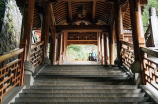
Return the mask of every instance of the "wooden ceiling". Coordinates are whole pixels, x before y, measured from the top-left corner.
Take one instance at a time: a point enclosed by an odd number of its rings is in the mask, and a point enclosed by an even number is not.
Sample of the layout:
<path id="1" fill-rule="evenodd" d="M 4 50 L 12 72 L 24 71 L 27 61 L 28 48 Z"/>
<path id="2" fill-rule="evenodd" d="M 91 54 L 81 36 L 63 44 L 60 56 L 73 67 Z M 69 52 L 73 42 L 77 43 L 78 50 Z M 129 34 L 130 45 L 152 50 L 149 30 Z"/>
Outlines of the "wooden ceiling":
<path id="1" fill-rule="evenodd" d="M 55 24 L 58 25 L 71 25 L 78 19 L 77 16 L 76 12 L 79 6 L 83 5 L 85 6 L 87 11 L 85 21 L 87 21 L 93 24 L 94 25 L 110 25 L 108 24 L 112 22 L 110 22 L 112 17 L 114 14 L 113 10 L 113 6 L 114 0 L 56 0 L 58 2 L 52 2 L 52 6 L 54 11 Z M 128 0 L 116 0 L 120 3 L 119 4 L 121 7 L 123 15 L 123 25 L 124 29 L 129 29 L 131 28 L 130 15 L 130 10 Z M 39 8 L 37 8 L 37 4 L 39 6 L 45 11 L 45 7 L 46 3 L 47 0 L 36 0 L 36 2 L 34 14 L 34 18 L 33 25 L 34 29 L 37 29 L 41 27 L 41 22 L 40 17 L 38 11 L 39 13 Z M 141 5 L 142 4 L 146 4 L 147 2 L 147 0 L 140 0 Z M 17 2 L 20 2 L 20 0 L 17 0 Z M 53 1 L 55 1 L 54 0 L 50 0 Z"/>

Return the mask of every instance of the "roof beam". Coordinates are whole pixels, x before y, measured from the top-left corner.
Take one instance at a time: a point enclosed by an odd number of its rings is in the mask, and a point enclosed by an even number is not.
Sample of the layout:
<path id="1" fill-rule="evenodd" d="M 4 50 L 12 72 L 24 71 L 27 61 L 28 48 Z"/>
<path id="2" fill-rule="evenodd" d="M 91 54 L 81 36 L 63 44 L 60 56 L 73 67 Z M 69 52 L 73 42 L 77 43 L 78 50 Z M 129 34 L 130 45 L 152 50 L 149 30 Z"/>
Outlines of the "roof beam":
<path id="1" fill-rule="evenodd" d="M 114 0 L 57 0 L 60 1 L 72 1 L 77 2 L 81 2 L 84 1 L 82 2 L 89 1 L 105 1 L 110 2 L 114 2 Z"/>
<path id="2" fill-rule="evenodd" d="M 54 13 L 53 6 L 54 5 L 50 4 L 51 10 L 52 13 L 50 14 L 52 14 L 51 17 L 53 24 L 52 23 L 54 29 L 56 27 L 54 27 L 56 24 Z"/>
<path id="3" fill-rule="evenodd" d="M 59 32 L 63 31 L 72 32 L 109 32 L 110 28 L 110 26 L 108 25 L 56 25 L 56 31 Z"/>
<path id="4" fill-rule="evenodd" d="M 72 21 L 72 12 L 71 5 L 71 1 L 68 1 L 68 4 L 69 16 L 70 21 Z"/>
<path id="5" fill-rule="evenodd" d="M 92 18 L 94 21 L 95 17 L 96 5 L 96 1 L 93 1 L 93 7 Z"/>

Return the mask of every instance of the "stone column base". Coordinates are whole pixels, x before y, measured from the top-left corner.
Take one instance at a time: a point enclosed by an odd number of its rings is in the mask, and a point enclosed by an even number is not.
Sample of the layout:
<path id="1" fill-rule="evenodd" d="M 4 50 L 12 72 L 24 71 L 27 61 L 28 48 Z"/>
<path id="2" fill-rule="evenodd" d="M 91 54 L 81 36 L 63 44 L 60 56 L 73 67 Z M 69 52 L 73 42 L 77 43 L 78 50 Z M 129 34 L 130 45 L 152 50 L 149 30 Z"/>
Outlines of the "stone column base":
<path id="1" fill-rule="evenodd" d="M 30 89 L 30 86 L 33 85 L 34 79 L 34 77 L 32 75 L 26 74 L 24 76 L 24 85 L 26 85 L 26 89 Z"/>

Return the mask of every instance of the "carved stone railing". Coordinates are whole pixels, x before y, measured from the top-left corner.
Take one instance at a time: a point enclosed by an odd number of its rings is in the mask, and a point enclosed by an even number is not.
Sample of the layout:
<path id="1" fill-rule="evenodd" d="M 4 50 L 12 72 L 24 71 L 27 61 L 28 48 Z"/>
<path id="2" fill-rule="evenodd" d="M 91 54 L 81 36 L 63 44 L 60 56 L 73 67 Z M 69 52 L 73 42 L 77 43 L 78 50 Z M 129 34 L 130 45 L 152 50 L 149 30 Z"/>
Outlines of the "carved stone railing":
<path id="1" fill-rule="evenodd" d="M 158 90 L 158 51 L 153 50 L 149 48 L 147 48 L 141 47 L 140 50 L 142 54 L 143 64 L 143 69 L 142 74 L 144 78 L 144 84 L 148 84 L 148 83 L 150 84 Z M 148 56 L 150 57 L 147 57 Z"/>
<path id="2" fill-rule="evenodd" d="M 133 49 L 133 45 L 134 44 L 123 41 L 121 41 L 121 46 L 120 44 L 121 48 L 121 58 L 122 64 L 125 68 L 126 66 L 126 69 L 131 70 L 131 65 L 134 61 L 134 54 Z"/>
<path id="3" fill-rule="evenodd" d="M 32 45 L 31 46 L 31 51 L 30 60 L 34 66 L 35 68 L 41 64 L 43 62 L 44 58 L 44 42 L 43 41 L 36 44 Z"/>
<path id="4" fill-rule="evenodd" d="M 2 63 L 2 65 L 0 69 L 0 103 L 2 103 L 2 97 L 6 94 L 12 89 L 16 86 L 20 86 L 23 85 L 24 66 L 23 62 L 24 64 L 24 48 L 17 50 L 4 55 L 0 56 L 0 63 Z M 12 62 L 8 63 L 7 63 L 9 59 L 14 58 L 12 57 L 17 57 L 17 59 Z"/>

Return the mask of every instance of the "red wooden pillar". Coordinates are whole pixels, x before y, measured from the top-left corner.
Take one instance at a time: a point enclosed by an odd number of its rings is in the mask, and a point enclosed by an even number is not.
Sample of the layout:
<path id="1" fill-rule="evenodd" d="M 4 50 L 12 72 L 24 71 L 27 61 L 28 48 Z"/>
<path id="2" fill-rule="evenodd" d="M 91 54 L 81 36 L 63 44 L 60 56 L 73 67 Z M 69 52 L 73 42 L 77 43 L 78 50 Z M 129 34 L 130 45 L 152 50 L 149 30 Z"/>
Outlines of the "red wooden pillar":
<path id="1" fill-rule="evenodd" d="M 59 58 L 58 56 L 59 62 L 59 66 L 61 63 L 61 58 L 62 54 L 61 56 L 62 48 L 62 33 L 60 33 L 59 36 L 59 49 L 58 47 L 59 51 L 58 50 L 59 54 L 58 52 L 59 56 Z"/>
<path id="2" fill-rule="evenodd" d="M 64 45 L 63 49 L 64 47 L 63 53 L 63 57 L 64 65 L 66 63 L 66 59 L 67 51 L 67 40 L 68 32 L 64 32 L 64 38 L 63 36 L 64 40 L 64 44 L 63 47 Z"/>
<path id="3" fill-rule="evenodd" d="M 24 40 L 26 40 L 28 44 L 27 43 L 26 50 L 26 60 L 29 61 L 30 61 L 30 54 L 31 50 L 32 38 L 32 34 L 33 24 L 34 10 L 34 6 L 35 0 L 28 0 L 28 2 L 26 4 L 25 10 L 24 25 Z"/>
<path id="4" fill-rule="evenodd" d="M 110 54 L 110 65 L 114 65 L 114 60 L 115 52 L 114 54 L 115 48 L 114 35 L 114 30 L 112 30 L 109 40 Z"/>
<path id="5" fill-rule="evenodd" d="M 101 35 L 99 31 L 97 34 L 97 38 L 98 50 L 98 61 L 102 60 L 101 59 L 100 54 L 101 56 L 101 51 L 100 46 L 101 48 L 100 44 L 101 46 L 100 42 L 101 38 L 100 37 Z"/>
<path id="6" fill-rule="evenodd" d="M 140 11 L 141 13 L 140 1 L 138 0 L 139 1 L 133 0 L 129 0 L 130 9 L 131 23 L 132 27 L 132 31 L 133 43 L 134 43 L 133 45 L 134 49 L 135 61 L 131 66 L 131 69 L 134 74 L 133 80 L 136 84 L 140 84 L 142 83 L 141 70 L 141 63 L 142 65 L 141 61 L 142 63 L 141 59 L 140 46 L 140 45 L 143 46 L 144 44 L 144 39 L 143 39 L 141 34 L 141 30 L 143 27 L 141 29 L 142 24 L 141 26 L 140 22 L 141 24 L 140 20 L 141 22 L 140 16 L 141 18 L 141 14 Z"/>
<path id="7" fill-rule="evenodd" d="M 107 47 L 108 49 L 107 44 L 107 34 L 104 34 L 104 65 L 107 65 L 108 64 L 107 59 L 108 61 L 108 51 Z"/>
<path id="8" fill-rule="evenodd" d="M 46 4 L 46 9 L 44 14 L 43 15 L 43 20 L 42 27 L 41 40 L 44 41 L 44 57 L 47 57 L 48 44 L 49 38 L 49 32 L 50 18 L 50 4 L 48 1 Z"/>
<path id="9" fill-rule="evenodd" d="M 117 1 L 115 1 L 114 3 L 114 7 L 115 11 L 114 9 L 115 13 L 115 32 L 117 47 L 117 59 L 115 60 L 115 64 L 120 65 L 121 63 L 121 59 L 120 52 L 121 48 L 120 44 L 120 40 L 121 40 L 123 39 L 119 39 L 122 38 L 121 32 L 122 30 L 121 31 L 122 27 L 121 28 L 122 24 L 121 22 L 123 22 L 121 20 L 122 16 L 121 18 L 121 14 L 120 10 L 121 12 L 119 5 Z"/>

